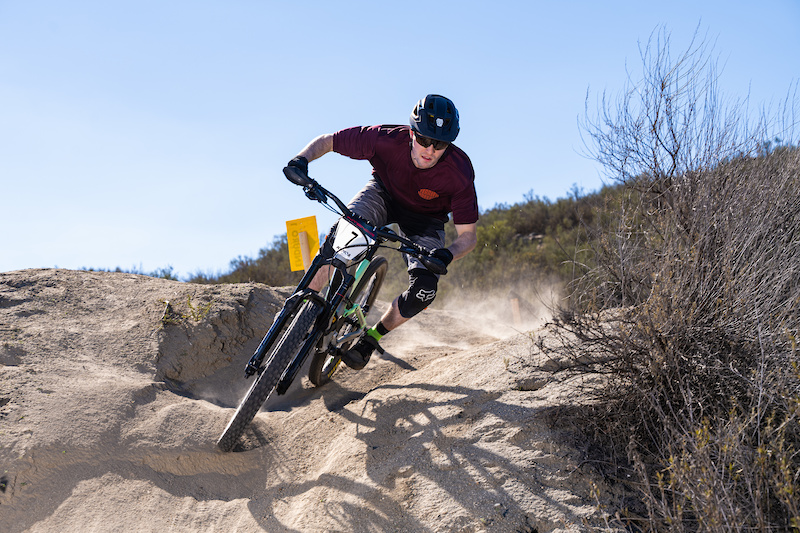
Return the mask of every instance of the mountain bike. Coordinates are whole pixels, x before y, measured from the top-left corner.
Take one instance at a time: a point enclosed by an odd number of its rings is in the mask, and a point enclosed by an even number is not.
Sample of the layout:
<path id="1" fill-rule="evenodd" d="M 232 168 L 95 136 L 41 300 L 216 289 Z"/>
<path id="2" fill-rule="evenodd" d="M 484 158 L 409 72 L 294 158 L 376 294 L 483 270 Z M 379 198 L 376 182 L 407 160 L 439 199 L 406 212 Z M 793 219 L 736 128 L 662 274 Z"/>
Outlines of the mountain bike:
<path id="1" fill-rule="evenodd" d="M 245 366 L 245 378 L 255 378 L 217 442 L 217 446 L 223 451 L 230 451 L 271 394 L 285 394 L 310 355 L 309 378 L 313 386 L 322 386 L 330 380 L 340 365 L 342 355 L 355 344 L 368 328 L 366 317 L 376 299 L 388 268 L 386 258 L 376 254 L 381 249 L 391 249 L 416 257 L 434 274 L 445 274 L 448 270 L 442 261 L 432 256 L 431 252 L 385 226 L 378 227 L 354 213 L 340 199 L 294 167 L 287 167 L 282 170 L 289 181 L 303 188 L 306 197 L 322 204 L 340 217 L 296 288 L 286 302 L 251 358 Z M 318 292 L 308 287 L 321 270 L 328 280 L 323 289 Z"/>

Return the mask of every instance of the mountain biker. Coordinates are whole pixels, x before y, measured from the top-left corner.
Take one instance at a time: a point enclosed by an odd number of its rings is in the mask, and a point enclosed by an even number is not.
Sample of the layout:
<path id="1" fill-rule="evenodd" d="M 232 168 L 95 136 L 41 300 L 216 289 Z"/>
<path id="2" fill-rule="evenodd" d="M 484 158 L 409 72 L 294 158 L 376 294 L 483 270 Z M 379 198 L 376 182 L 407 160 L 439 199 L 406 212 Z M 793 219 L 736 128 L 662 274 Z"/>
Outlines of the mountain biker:
<path id="1" fill-rule="evenodd" d="M 373 167 L 371 179 L 349 204 L 351 210 L 375 225 L 398 224 L 401 233 L 414 242 L 433 251 L 433 255 L 447 265 L 471 252 L 477 244 L 476 227 L 479 214 L 474 182 L 474 170 L 467 154 L 452 144 L 459 132 L 459 114 L 452 101 L 440 95 L 429 94 L 415 105 L 410 117 L 410 126 L 381 125 L 347 128 L 332 134 L 324 134 L 312 140 L 289 164 L 308 176 L 308 163 L 332 151 L 353 159 L 368 160 Z M 391 302 L 391 306 L 374 326 L 368 330 L 341 359 L 350 367 L 359 370 L 365 366 L 381 338 L 426 308 L 435 299 L 439 275 L 432 274 L 416 257 L 404 256 L 408 265 L 409 288 Z M 444 225 L 452 211 L 457 238 L 446 248 Z M 310 287 L 320 291 L 328 277 L 321 270 Z"/>

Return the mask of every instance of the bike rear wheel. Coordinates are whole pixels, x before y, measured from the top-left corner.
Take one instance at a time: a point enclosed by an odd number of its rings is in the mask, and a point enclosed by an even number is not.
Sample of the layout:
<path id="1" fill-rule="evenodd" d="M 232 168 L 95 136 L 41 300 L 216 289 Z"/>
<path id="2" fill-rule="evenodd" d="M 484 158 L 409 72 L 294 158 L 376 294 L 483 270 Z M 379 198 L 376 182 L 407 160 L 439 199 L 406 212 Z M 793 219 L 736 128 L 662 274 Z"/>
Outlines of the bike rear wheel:
<path id="1" fill-rule="evenodd" d="M 303 344 L 313 326 L 319 310 L 318 306 L 311 302 L 306 302 L 297 307 L 287 320 L 287 324 L 266 364 L 261 367 L 250 388 L 242 400 L 227 426 L 217 441 L 217 446 L 223 451 L 230 451 L 258 412 L 274 390 L 285 370 Z"/>
<path id="2" fill-rule="evenodd" d="M 309 380 L 316 386 L 321 386 L 329 382 L 341 363 L 341 354 L 349 350 L 358 339 L 358 334 L 340 344 L 341 339 L 358 331 L 359 326 L 353 322 L 352 317 L 348 318 L 334 316 L 333 320 L 341 323 L 321 340 L 321 345 L 313 355 L 309 370 Z M 373 260 L 351 294 L 350 301 L 359 306 L 366 315 L 376 299 L 385 277 L 388 267 L 387 260 L 381 256 L 377 256 Z"/>

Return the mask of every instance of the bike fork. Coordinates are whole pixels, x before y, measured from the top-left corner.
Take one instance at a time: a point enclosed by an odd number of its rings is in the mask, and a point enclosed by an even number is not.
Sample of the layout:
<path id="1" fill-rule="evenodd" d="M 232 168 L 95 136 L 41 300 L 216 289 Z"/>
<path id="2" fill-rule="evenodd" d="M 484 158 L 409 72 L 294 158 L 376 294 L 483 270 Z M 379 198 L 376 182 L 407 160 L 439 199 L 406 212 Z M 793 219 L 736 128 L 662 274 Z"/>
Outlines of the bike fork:
<path id="1" fill-rule="evenodd" d="M 314 349 L 322 333 L 320 330 L 316 330 L 307 338 L 302 347 L 290 364 L 286 369 L 277 385 L 275 390 L 278 395 L 283 395 L 288 389 L 294 380 L 297 374 L 302 367 L 307 357 Z"/>
<path id="2" fill-rule="evenodd" d="M 245 367 L 245 377 L 248 378 L 258 372 L 260 366 L 264 358 L 276 341 L 279 334 L 284 328 L 287 321 L 292 315 L 292 313 L 302 305 L 305 299 L 322 300 L 314 291 L 308 289 L 293 294 L 287 301 L 282 310 L 275 319 L 272 325 L 255 352 Z"/>
<path id="3" fill-rule="evenodd" d="M 315 327 L 304 343 L 302 347 L 284 372 L 276 388 L 277 394 L 281 395 L 286 392 L 304 363 L 308 355 L 313 351 L 326 330 L 332 315 L 332 310 L 337 308 L 344 298 L 344 296 L 352 283 L 354 279 L 352 275 L 347 275 L 344 279 L 330 302 L 329 306 L 324 306 L 322 311 L 316 320 Z"/>

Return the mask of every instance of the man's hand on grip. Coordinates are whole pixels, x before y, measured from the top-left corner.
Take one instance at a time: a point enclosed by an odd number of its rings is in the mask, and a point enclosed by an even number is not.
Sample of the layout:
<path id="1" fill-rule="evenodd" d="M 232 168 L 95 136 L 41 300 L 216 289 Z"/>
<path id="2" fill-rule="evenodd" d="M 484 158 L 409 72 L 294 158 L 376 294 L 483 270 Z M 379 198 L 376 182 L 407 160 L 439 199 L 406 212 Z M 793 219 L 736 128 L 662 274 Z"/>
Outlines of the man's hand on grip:
<path id="1" fill-rule="evenodd" d="M 431 255 L 441 261 L 447 266 L 453 261 L 454 257 L 452 253 L 449 249 L 445 248 L 439 248 L 432 250 Z"/>
<path id="2" fill-rule="evenodd" d="M 301 156 L 297 156 L 290 161 L 287 166 L 295 168 L 302 172 L 302 175 L 307 178 L 308 176 L 308 161 L 305 157 Z"/>

